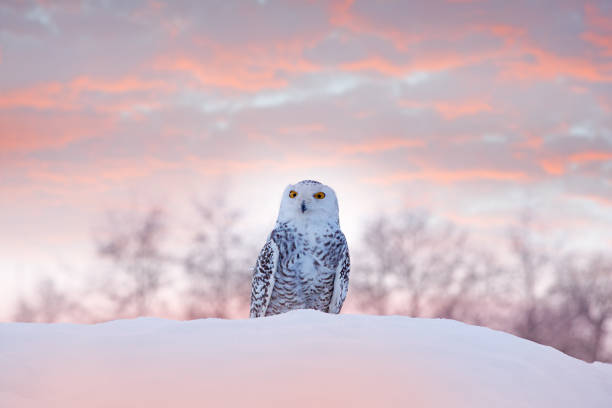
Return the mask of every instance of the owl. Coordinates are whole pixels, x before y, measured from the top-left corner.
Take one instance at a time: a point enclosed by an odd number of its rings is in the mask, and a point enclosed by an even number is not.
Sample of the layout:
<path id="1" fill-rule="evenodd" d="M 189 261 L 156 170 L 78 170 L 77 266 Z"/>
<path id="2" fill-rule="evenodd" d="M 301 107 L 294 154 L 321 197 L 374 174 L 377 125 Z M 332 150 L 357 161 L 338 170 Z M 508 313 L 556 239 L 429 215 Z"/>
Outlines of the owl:
<path id="1" fill-rule="evenodd" d="M 250 317 L 259 317 L 277 314 L 296 309 L 314 309 L 329 313 L 339 314 L 347 293 L 350 264 L 349 253 L 345 237 L 340 229 L 338 203 L 334 190 L 318 181 L 304 180 L 296 184 L 287 186 L 282 197 L 279 214 L 275 225 L 260 253 L 253 271 L 250 311 Z"/>

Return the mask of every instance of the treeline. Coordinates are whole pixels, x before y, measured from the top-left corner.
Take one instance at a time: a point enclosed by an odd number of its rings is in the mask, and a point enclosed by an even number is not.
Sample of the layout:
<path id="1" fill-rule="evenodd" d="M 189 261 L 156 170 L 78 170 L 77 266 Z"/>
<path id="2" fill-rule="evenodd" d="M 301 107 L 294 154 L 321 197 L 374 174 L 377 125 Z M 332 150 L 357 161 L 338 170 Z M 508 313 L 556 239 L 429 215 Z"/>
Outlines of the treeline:
<path id="1" fill-rule="evenodd" d="M 570 355 L 588 361 L 612 361 L 612 340 L 607 328 L 612 322 L 612 257 L 603 253 L 582 253 L 556 246 L 550 247 L 534 234 L 533 221 L 529 213 L 525 213 L 514 226 L 509 226 L 505 245 L 500 248 L 479 248 L 470 243 L 465 232 L 449 224 L 439 223 L 431 216 L 410 214 L 398 219 L 381 218 L 367 227 L 363 246 L 369 252 L 355 263 L 352 295 L 360 311 L 379 314 L 403 314 L 411 316 L 449 318 L 511 332 L 521 337 L 554 347 Z"/>
<path id="2" fill-rule="evenodd" d="M 481 248 L 471 241 L 466 231 L 427 214 L 411 213 L 394 218 L 382 217 L 366 225 L 361 243 L 351 246 L 352 266 L 349 292 L 345 309 L 351 312 L 449 318 L 502 330 L 550 346 L 587 361 L 612 361 L 609 327 L 612 321 L 612 258 L 605 253 L 581 253 L 548 245 L 536 239 L 531 215 L 527 212 L 509 228 L 504 246 Z M 239 212 L 227 209 L 222 203 L 211 205 L 196 202 L 188 234 L 175 234 L 169 223 L 169 214 L 155 207 L 142 215 L 111 216 L 105 226 L 96 233 L 95 244 L 98 261 L 96 269 L 83 274 L 77 290 L 64 291 L 52 277 L 41 280 L 33 293 L 20 299 L 15 306 L 14 320 L 45 322 L 63 321 L 94 322 L 140 316 L 157 316 L 189 319 L 209 317 L 231 318 L 248 316 L 251 270 L 266 233 L 257 236 L 261 242 L 247 241 L 241 233 Z"/>

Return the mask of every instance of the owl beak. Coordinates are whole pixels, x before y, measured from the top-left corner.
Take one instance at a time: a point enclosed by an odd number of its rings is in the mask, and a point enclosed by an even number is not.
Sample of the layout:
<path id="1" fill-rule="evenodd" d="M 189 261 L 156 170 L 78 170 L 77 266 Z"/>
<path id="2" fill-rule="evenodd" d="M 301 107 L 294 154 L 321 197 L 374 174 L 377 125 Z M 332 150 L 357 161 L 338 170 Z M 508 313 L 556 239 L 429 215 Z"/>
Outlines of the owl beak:
<path id="1" fill-rule="evenodd" d="M 306 210 L 307 209 L 305 201 L 302 201 L 301 206 L 301 210 L 303 214 Z"/>

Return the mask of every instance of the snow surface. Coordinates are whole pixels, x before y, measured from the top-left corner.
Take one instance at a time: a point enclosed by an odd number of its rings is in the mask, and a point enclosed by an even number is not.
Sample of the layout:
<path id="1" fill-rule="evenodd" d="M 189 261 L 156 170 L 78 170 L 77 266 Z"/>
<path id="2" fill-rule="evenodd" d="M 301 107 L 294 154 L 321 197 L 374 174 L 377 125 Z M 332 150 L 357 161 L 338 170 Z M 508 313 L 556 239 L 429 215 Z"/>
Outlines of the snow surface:
<path id="1" fill-rule="evenodd" d="M 598 363 L 589 364 L 567 356 L 556 350 L 501 332 L 442 319 L 417 319 L 397 316 L 331 315 L 313 311 L 301 310 L 273 317 L 245 320 L 204 319 L 184 322 L 150 318 L 115 321 L 96 325 L 0 323 L 0 407 L 191 407 L 222 406 L 329 406 L 476 407 L 612 407 L 612 365 Z"/>

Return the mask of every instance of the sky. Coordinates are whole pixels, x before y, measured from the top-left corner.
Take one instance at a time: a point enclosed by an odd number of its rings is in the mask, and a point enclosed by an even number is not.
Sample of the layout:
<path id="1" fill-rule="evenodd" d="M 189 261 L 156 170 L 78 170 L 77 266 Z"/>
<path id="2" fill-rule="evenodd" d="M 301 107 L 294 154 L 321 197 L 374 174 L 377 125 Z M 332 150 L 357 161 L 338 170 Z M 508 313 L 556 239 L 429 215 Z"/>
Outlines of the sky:
<path id="1" fill-rule="evenodd" d="M 498 238 L 525 207 L 538 213 L 541 233 L 552 240 L 558 238 L 586 248 L 610 248 L 612 238 L 612 1 L 326 1 L 2 1 L 0 5 L 0 286 L 11 291 L 23 289 L 29 274 L 43 273 L 59 265 L 78 265 L 93 257 L 92 231 L 107 212 L 128 212 L 159 204 L 186 221 L 190 201 L 195 195 L 206 201 L 226 200 L 227 205 L 242 211 L 244 234 L 261 234 L 251 240 L 262 243 L 275 220 L 284 186 L 305 179 L 316 179 L 335 188 L 339 198 L 341 224 L 350 243 L 358 243 L 363 225 L 379 215 L 423 210 L 465 228 L 481 239 Z"/>

